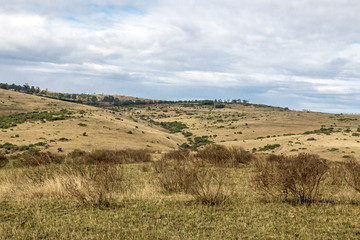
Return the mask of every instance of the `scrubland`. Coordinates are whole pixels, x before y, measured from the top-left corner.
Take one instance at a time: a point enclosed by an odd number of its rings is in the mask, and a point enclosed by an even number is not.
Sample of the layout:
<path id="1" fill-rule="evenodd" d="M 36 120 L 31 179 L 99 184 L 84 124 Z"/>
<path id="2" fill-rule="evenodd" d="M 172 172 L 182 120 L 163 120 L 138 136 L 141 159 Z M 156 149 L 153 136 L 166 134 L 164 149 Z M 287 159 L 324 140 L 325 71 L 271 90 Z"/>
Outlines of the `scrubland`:
<path id="1" fill-rule="evenodd" d="M 355 159 L 360 159 L 360 116 L 354 115 L 318 113 L 251 104 L 224 104 L 224 108 L 192 103 L 158 104 L 110 108 L 106 109 L 72 103 L 0 89 L 0 233 L 0 239 L 277 239 L 360 239 L 360 163 Z"/>

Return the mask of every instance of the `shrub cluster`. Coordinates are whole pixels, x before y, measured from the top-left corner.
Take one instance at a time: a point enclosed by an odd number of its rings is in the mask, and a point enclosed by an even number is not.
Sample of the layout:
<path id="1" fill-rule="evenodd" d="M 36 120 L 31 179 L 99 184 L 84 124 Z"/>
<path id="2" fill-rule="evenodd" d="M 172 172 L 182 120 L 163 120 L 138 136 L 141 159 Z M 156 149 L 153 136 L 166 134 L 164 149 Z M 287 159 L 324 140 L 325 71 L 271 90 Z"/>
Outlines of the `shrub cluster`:
<path id="1" fill-rule="evenodd" d="M 207 145 L 215 143 L 213 141 L 209 140 L 209 137 L 207 136 L 202 136 L 200 137 L 188 138 L 187 140 L 187 144 L 186 142 L 181 145 L 180 148 L 183 149 L 188 149 L 193 151 L 197 151 L 200 148 Z"/>
<path id="2" fill-rule="evenodd" d="M 17 156 L 15 161 L 14 162 L 14 166 L 19 167 L 31 167 L 44 165 L 55 164 L 60 164 L 64 162 L 65 158 L 65 156 L 56 154 L 49 152 L 33 152 L 29 151 Z"/>
<path id="3" fill-rule="evenodd" d="M 41 147 L 48 148 L 49 146 L 47 143 L 43 142 L 39 142 L 34 144 L 24 145 L 18 146 L 18 145 L 6 142 L 7 143 L 1 144 L 0 143 L 0 148 L 1 148 L 5 149 L 5 153 L 20 151 L 26 151 L 28 150 L 33 151 L 37 151 L 40 149 L 37 147 Z"/>
<path id="4" fill-rule="evenodd" d="M 223 204 L 229 197 L 231 195 L 224 184 L 226 176 L 224 169 L 215 168 L 210 166 L 206 166 L 201 162 L 197 162 L 190 158 L 179 160 L 170 160 L 163 158 L 161 160 L 153 162 L 153 166 L 160 186 L 168 193 L 186 193 L 192 195 L 196 201 L 209 205 Z"/>
<path id="5" fill-rule="evenodd" d="M 8 159 L 4 154 L 0 153 L 0 169 L 4 167 L 8 164 L 9 160 Z"/>
<path id="6" fill-rule="evenodd" d="M 320 185 L 324 179 L 325 175 L 329 168 L 328 162 L 324 159 L 322 159 L 317 155 L 301 153 L 295 156 L 282 156 L 271 155 L 264 160 L 258 160 L 255 164 L 258 172 L 255 178 L 255 181 L 258 187 L 261 187 L 264 191 L 273 196 L 282 198 L 287 200 L 290 195 L 294 199 L 302 204 L 310 205 L 315 199 L 319 193 Z"/>
<path id="7" fill-rule="evenodd" d="M 46 112 L 48 111 L 40 112 L 18 113 L 6 116 L 4 116 L 0 117 L 0 128 L 5 129 L 16 126 L 27 121 L 40 121 L 45 122 L 45 120 L 48 121 L 65 120 L 71 117 L 72 112 L 65 109 L 60 110 L 62 111 L 54 112 Z"/>
<path id="8" fill-rule="evenodd" d="M 345 175 L 345 181 L 354 189 L 358 192 L 360 192 L 360 162 L 354 158 L 351 158 L 347 160 L 344 165 Z"/>
<path id="9" fill-rule="evenodd" d="M 72 157 L 76 162 L 92 164 L 101 163 L 111 163 L 118 164 L 131 163 L 144 162 L 148 162 L 152 160 L 150 153 L 146 150 L 141 150 L 127 149 L 125 150 L 98 150 L 90 153 L 84 152 L 80 150 L 74 150 L 71 154 L 70 152 L 68 156 Z"/>
<path id="10" fill-rule="evenodd" d="M 183 160 L 188 159 L 191 155 L 189 150 L 187 149 L 179 149 L 181 150 L 176 150 L 168 152 L 163 155 L 163 159 L 172 160 Z"/>
<path id="11" fill-rule="evenodd" d="M 123 169 L 121 165 L 117 165 L 106 163 L 100 163 L 92 165 L 87 164 L 73 165 L 66 165 L 61 180 L 61 184 L 69 196 L 73 198 L 82 205 L 87 206 L 102 206 L 109 207 L 112 203 L 114 192 L 122 188 L 122 181 L 124 180 Z"/>
<path id="12" fill-rule="evenodd" d="M 237 167 L 242 164 L 247 164 L 251 161 L 255 159 L 256 156 L 240 147 L 232 147 L 228 148 L 220 145 L 210 145 L 203 150 L 198 151 L 195 157 L 202 160 L 217 166 L 226 167 Z"/>

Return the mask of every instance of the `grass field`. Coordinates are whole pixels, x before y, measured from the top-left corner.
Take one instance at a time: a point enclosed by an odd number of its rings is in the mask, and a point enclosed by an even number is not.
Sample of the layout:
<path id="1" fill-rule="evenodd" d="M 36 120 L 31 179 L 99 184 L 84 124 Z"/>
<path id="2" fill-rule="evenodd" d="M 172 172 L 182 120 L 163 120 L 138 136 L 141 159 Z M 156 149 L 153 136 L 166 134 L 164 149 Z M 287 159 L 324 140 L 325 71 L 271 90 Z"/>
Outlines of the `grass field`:
<path id="1" fill-rule="evenodd" d="M 252 164 L 233 168 L 225 168 L 219 167 L 214 169 L 227 175 L 224 186 L 231 194 L 225 203 L 213 205 L 199 203 L 191 194 L 182 193 L 168 193 L 161 186 L 156 172 L 149 162 L 114 165 L 123 169 L 121 181 L 117 182 L 116 188 L 105 194 L 112 194 L 108 201 L 100 202 L 83 183 L 77 187 L 90 198 L 88 202 L 83 201 L 73 192 L 69 192 L 62 183 L 71 177 L 58 170 L 66 164 L 28 167 L 6 167 L 0 170 L 1 178 L 0 225 L 1 239 L 112 239 L 116 238 L 125 239 L 266 239 L 356 239 L 360 237 L 360 194 L 349 187 L 342 181 L 333 182 L 333 176 L 329 173 L 316 202 L 309 206 L 299 204 L 295 202 L 282 201 L 271 197 L 256 189 L 252 180 L 256 170 Z M 40 172 L 44 171 L 48 173 L 45 177 Z M 38 181 L 40 175 L 44 177 Z"/>
<path id="2" fill-rule="evenodd" d="M 0 131 L 0 188 L 0 239 L 360 239 L 360 193 L 348 184 L 349 174 L 344 167 L 349 159 L 360 158 L 360 116 L 296 111 L 280 108 L 247 104 L 225 104 L 225 108 L 217 109 L 212 106 L 179 103 L 124 107 L 113 109 L 103 109 L 0 89 L 0 124 L 15 122 L 14 114 L 27 113 L 12 127 L 4 126 Z M 320 181 L 320 187 L 311 204 L 301 204 L 296 197 L 290 194 L 285 197 L 267 192 L 255 180 L 259 175 L 261 161 L 266 161 L 271 153 L 297 156 L 302 153 L 317 154 L 326 159 L 326 171 Z M 213 144 L 227 148 L 216 147 L 220 152 L 200 152 Z M 186 152 L 173 152 L 181 146 L 185 146 L 198 151 Z M 56 118 L 56 113 L 63 109 L 68 113 L 66 118 Z M 272 178 L 275 187 L 279 187 L 281 195 L 287 190 Z M 39 112 L 46 112 L 49 118 L 41 118 Z"/>

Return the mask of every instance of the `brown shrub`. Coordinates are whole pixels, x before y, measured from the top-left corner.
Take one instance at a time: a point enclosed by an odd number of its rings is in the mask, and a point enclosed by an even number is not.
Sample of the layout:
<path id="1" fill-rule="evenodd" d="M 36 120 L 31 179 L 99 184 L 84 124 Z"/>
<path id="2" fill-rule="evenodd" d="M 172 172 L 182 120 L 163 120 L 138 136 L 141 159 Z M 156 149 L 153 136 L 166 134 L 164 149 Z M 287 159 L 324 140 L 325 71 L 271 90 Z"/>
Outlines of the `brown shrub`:
<path id="1" fill-rule="evenodd" d="M 68 156 L 68 157 L 73 159 L 75 158 L 79 158 L 85 156 L 86 156 L 87 153 L 85 151 L 78 149 L 76 149 L 66 155 Z"/>
<path id="2" fill-rule="evenodd" d="M 195 199 L 203 204 L 212 205 L 216 205 L 225 203 L 229 198 L 231 194 L 225 189 L 224 182 L 226 175 L 224 171 L 220 169 L 208 168 L 197 169 L 194 175 L 194 180 L 191 185 L 189 192 Z"/>
<path id="3" fill-rule="evenodd" d="M 18 156 L 14 162 L 14 166 L 19 167 L 31 167 L 43 165 L 54 164 L 60 164 L 64 162 L 65 158 L 65 156 L 51 153 L 52 152 L 27 152 L 23 154 Z"/>
<path id="4" fill-rule="evenodd" d="M 67 194 L 77 200 L 81 205 L 88 206 L 110 206 L 113 198 L 113 193 L 122 188 L 123 174 L 123 170 L 121 166 L 116 166 L 109 164 L 100 163 L 95 165 L 67 165 L 63 172 L 63 177 L 61 183 Z"/>
<path id="5" fill-rule="evenodd" d="M 317 155 L 303 153 L 295 156 L 281 156 L 271 155 L 264 160 L 258 160 L 255 165 L 258 172 L 255 178 L 256 185 L 266 192 L 273 196 L 285 199 L 290 195 L 298 202 L 309 205 L 314 201 L 318 194 L 320 185 L 324 178 L 325 174 L 329 168 L 328 162 Z"/>
<path id="6" fill-rule="evenodd" d="M 190 194 L 199 202 L 203 204 L 214 205 L 224 203 L 228 198 L 230 194 L 226 191 L 224 183 L 226 175 L 223 169 L 217 169 L 202 165 L 197 162 L 186 160 L 173 160 L 173 161 L 162 159 L 153 163 L 153 166 L 157 175 L 157 179 L 161 187 L 168 193 L 179 193 L 181 192 Z"/>
<path id="7" fill-rule="evenodd" d="M 8 164 L 9 160 L 8 159 L 4 154 L 0 153 L 0 169 L 4 167 Z"/>
<path id="8" fill-rule="evenodd" d="M 46 181 L 50 179 L 54 179 L 56 176 L 59 170 L 59 168 L 57 164 L 56 166 L 53 164 L 46 164 L 48 165 L 34 166 L 25 168 L 23 172 L 23 175 L 33 183 L 38 184 L 44 183 Z"/>
<path id="9" fill-rule="evenodd" d="M 247 164 L 251 161 L 255 159 L 255 156 L 251 153 L 247 151 L 240 147 L 232 147 L 228 148 L 223 146 L 217 145 L 211 145 L 202 150 L 197 152 L 194 158 L 200 159 L 209 163 L 213 164 L 217 166 L 228 167 L 237 167 L 242 164 Z"/>
<path id="10" fill-rule="evenodd" d="M 157 179 L 160 185 L 166 192 L 171 193 L 178 193 L 183 192 L 188 193 L 190 186 L 194 180 L 194 162 L 178 160 L 171 161 L 163 159 L 153 162 L 153 167 L 157 175 Z"/>
<path id="11" fill-rule="evenodd" d="M 163 158 L 167 160 L 184 160 L 189 158 L 190 156 L 190 151 L 186 149 L 182 149 L 180 150 L 176 150 L 168 152 L 163 155 Z"/>
<path id="12" fill-rule="evenodd" d="M 344 163 L 345 179 L 345 180 L 348 184 L 350 186 L 353 188 L 358 192 L 360 192 L 360 162 L 354 158 L 350 158 Z"/>
<path id="13" fill-rule="evenodd" d="M 118 151 L 110 150 L 105 150 L 97 151 L 90 153 L 85 156 L 85 159 L 86 163 L 96 164 L 97 163 L 108 163 L 119 164 L 130 163 L 143 162 L 147 162 L 151 161 L 151 156 L 149 152 L 145 150 L 139 150 L 128 149 L 124 150 L 116 150 Z"/>

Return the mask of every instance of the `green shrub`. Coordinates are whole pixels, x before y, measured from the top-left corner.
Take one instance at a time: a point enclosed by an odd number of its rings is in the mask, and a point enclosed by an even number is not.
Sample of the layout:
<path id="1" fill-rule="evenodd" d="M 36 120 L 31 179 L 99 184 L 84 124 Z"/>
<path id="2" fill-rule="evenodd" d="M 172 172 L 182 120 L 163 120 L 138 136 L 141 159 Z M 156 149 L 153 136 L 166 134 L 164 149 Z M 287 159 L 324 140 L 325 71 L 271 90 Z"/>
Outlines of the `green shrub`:
<path id="1" fill-rule="evenodd" d="M 189 149 L 193 151 L 197 151 L 200 148 L 207 145 L 215 143 L 212 141 L 210 141 L 208 136 L 203 136 L 201 137 L 195 137 L 194 139 L 190 138 L 186 139 L 189 141 L 187 143 L 183 143 L 180 147 L 182 149 Z"/>
<path id="2" fill-rule="evenodd" d="M 164 122 L 156 123 L 155 121 L 155 124 L 159 125 L 164 128 L 168 130 L 172 133 L 175 133 L 180 132 L 184 129 L 188 128 L 186 124 L 176 121 L 172 122 Z"/>
<path id="3" fill-rule="evenodd" d="M 269 144 L 263 147 L 259 148 L 259 151 L 264 151 L 273 150 L 281 146 L 279 145 L 281 144 L 271 144 L 273 145 Z"/>
<path id="4" fill-rule="evenodd" d="M 70 141 L 70 139 L 63 137 L 61 138 L 59 138 L 58 141 L 65 142 L 66 142 Z"/>
<path id="5" fill-rule="evenodd" d="M 69 111 L 65 109 L 60 110 L 62 111 L 54 112 L 49 112 L 45 111 L 43 112 L 39 112 L 19 113 L 0 117 L 0 128 L 5 129 L 17 126 L 17 124 L 20 124 L 29 121 L 40 121 L 45 122 L 45 120 L 48 121 L 65 120 L 71 117 L 72 112 Z"/>

